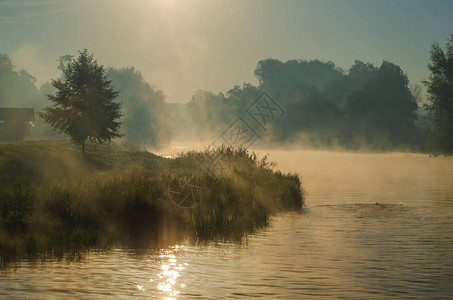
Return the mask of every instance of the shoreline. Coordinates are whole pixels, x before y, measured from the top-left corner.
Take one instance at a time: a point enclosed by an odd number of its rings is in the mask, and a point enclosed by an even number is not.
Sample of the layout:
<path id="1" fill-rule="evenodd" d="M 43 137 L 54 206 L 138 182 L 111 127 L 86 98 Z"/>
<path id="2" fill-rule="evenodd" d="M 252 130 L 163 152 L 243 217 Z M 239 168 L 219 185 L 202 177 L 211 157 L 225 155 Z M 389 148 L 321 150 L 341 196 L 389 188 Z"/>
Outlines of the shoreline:
<path id="1" fill-rule="evenodd" d="M 127 151 L 115 145 L 110 146 L 89 144 L 85 157 L 70 141 L 35 141 L 15 143 L 0 143 L 0 211 L 2 218 L 0 225 L 0 267 L 21 259 L 39 259 L 72 257 L 91 250 L 107 250 L 114 247 L 148 248 L 158 246 L 164 238 L 168 240 L 186 238 L 201 242 L 206 241 L 236 241 L 268 224 L 270 216 L 285 211 L 296 210 L 304 205 L 304 196 L 299 177 L 294 174 L 286 174 L 273 170 L 270 163 L 243 149 L 235 149 L 224 147 L 202 152 L 189 151 L 182 156 L 172 159 L 166 159 L 147 152 L 135 152 Z M 223 170 L 200 168 L 200 164 L 218 155 L 232 158 Z M 193 195 L 201 191 L 199 198 Z"/>

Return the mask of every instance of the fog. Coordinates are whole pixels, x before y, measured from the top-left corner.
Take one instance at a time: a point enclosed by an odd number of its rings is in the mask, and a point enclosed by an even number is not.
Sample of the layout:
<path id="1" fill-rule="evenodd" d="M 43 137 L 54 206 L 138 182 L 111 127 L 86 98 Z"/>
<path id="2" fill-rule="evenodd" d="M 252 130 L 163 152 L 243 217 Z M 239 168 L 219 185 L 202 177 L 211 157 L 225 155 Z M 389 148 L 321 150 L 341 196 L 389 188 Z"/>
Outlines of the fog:
<path id="1" fill-rule="evenodd" d="M 27 298 L 66 298 L 70 295 L 103 299 L 106 295 L 171 299 L 202 298 L 368 298 L 408 297 L 425 299 L 451 297 L 453 290 L 453 184 L 453 1 L 273 0 L 77 0 L 0 0 L 0 280 L 6 284 L 0 295 Z"/>
<path id="2" fill-rule="evenodd" d="M 390 150 L 398 149 L 422 151 L 427 149 L 426 123 L 420 121 L 423 111 L 417 102 L 421 101 L 421 88 L 411 90 L 407 76 L 398 65 L 385 61 L 379 66 L 357 60 L 348 70 L 343 70 L 330 61 L 294 59 L 285 62 L 274 59 L 259 60 L 254 72 L 259 84 L 245 83 L 225 91 L 196 90 L 186 104 L 167 102 L 165 91 L 145 80 L 138 66 L 116 68 L 105 66 L 107 78 L 119 95 L 116 101 L 121 102 L 123 138 L 116 141 L 137 148 L 157 149 L 168 146 L 172 141 L 188 140 L 218 145 L 242 146 L 306 148 L 314 149 Z M 25 70 L 18 70 L 8 54 L 2 54 L 0 63 L 0 107 L 33 107 L 37 113 L 51 104 L 46 95 L 56 92 L 48 81 L 37 87 L 35 78 Z M 64 138 L 38 118 L 37 129 L 32 132 L 32 139 Z M 73 54 L 65 54 L 60 57 L 54 66 L 62 72 L 66 64 L 72 62 Z M 235 137 L 226 138 L 235 130 Z"/>

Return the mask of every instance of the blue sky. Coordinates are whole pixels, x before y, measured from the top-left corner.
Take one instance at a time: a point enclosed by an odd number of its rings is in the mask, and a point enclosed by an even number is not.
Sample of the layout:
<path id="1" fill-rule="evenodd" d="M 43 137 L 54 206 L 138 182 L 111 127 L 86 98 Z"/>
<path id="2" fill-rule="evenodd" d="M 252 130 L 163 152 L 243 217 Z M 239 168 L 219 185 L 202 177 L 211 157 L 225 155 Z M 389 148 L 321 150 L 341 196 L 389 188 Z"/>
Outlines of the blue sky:
<path id="1" fill-rule="evenodd" d="M 165 92 L 168 102 L 187 102 L 196 89 L 203 89 L 226 92 L 231 87 L 247 82 L 257 83 L 253 73 L 258 60 L 272 57 L 285 61 L 289 59 L 320 59 L 333 62 L 339 67 L 348 69 L 356 59 L 379 65 L 384 59 L 398 64 L 408 76 L 412 84 L 418 83 L 429 76 L 427 69 L 430 46 L 433 42 L 439 42 L 442 46 L 453 32 L 453 1 L 385 0 L 376 1 L 358 0 L 329 1 L 249 0 L 216 1 L 212 0 L 139 0 L 135 1 L 103 0 L 56 1 L 52 0 L 0 0 L 0 53 L 7 53 L 12 56 L 18 68 L 24 68 L 37 78 L 37 85 L 58 76 L 56 59 L 61 55 L 77 53 L 80 49 L 87 48 L 104 65 L 117 67 L 134 66 L 143 73 L 146 80 Z"/>

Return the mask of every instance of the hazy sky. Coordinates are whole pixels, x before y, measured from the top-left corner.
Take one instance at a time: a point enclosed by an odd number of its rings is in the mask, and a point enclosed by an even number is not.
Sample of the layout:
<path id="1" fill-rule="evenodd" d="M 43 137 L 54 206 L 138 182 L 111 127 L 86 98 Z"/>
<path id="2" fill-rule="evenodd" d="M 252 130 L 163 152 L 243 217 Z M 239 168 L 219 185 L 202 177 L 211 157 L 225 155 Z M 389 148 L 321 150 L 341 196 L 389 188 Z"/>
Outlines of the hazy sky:
<path id="1" fill-rule="evenodd" d="M 168 102 L 188 102 L 195 90 L 200 89 L 225 92 L 234 86 L 247 82 L 258 83 L 253 74 L 258 60 L 272 57 L 284 61 L 291 59 L 318 59 L 334 61 L 338 67 L 348 69 L 356 59 L 379 65 L 384 59 L 397 64 L 408 74 L 411 83 L 418 83 L 429 75 L 427 69 L 430 45 L 435 41 L 443 45 L 453 31 L 453 1 L 415 0 L 368 1 L 362 0 L 303 1 L 237 0 L 229 1 L 199 0 L 157 0 L 135 1 L 96 0 L 64 1 L 42 0 L 0 0 L 0 52 L 11 54 L 18 68 L 24 68 L 37 78 L 39 84 L 57 76 L 59 72 L 56 67 L 58 56 L 66 54 L 76 54 L 78 50 L 85 48 L 92 52 L 101 64 L 115 67 L 134 66 L 144 74 L 146 80 L 165 92 Z"/>

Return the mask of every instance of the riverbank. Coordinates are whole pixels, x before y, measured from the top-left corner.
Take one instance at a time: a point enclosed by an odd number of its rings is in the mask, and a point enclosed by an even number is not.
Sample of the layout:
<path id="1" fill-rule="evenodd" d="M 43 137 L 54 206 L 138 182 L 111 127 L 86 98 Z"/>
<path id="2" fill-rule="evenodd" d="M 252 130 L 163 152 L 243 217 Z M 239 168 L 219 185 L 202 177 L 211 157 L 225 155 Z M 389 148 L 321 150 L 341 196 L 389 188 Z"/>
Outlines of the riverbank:
<path id="1" fill-rule="evenodd" d="M 217 240 L 239 240 L 245 235 L 267 224 L 271 215 L 282 211 L 300 209 L 304 200 L 300 180 L 297 175 L 274 171 L 269 163 L 244 149 L 219 148 L 215 150 L 200 152 L 190 152 L 175 159 L 166 159 L 147 152 L 132 152 L 114 145 L 110 146 L 89 144 L 85 156 L 70 141 L 33 141 L 35 142 L 0 143 L 0 266 L 19 259 L 38 259 L 71 257 L 78 256 L 85 251 L 108 249 L 112 247 L 128 247 L 141 248 L 156 247 L 189 238 L 197 242 Z"/>

